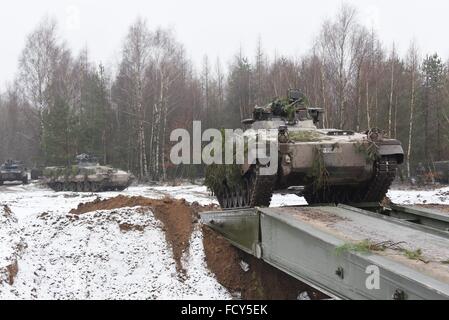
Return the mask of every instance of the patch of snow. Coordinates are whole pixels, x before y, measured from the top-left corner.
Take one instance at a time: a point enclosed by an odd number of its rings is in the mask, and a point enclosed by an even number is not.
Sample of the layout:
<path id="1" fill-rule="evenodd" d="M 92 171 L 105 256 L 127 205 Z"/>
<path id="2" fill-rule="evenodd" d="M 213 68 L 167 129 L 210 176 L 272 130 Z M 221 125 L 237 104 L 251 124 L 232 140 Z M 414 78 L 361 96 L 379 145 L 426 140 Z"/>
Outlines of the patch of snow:
<path id="1" fill-rule="evenodd" d="M 26 185 L 9 184 L 0 187 L 0 205 L 7 205 L 17 214 L 6 223 L 0 219 L 0 266 L 9 265 L 17 242 L 21 241 L 28 246 L 18 259 L 19 271 L 13 286 L 3 283 L 0 287 L 0 299 L 216 299 L 229 299 L 233 297 L 219 284 L 207 268 L 202 245 L 202 233 L 197 229 L 192 235 L 190 249 L 185 255 L 187 276 L 181 280 L 177 272 L 171 249 L 167 243 L 160 223 L 151 212 L 127 208 L 86 213 L 77 218 L 67 213 L 81 202 L 89 202 L 98 198 L 105 199 L 114 197 L 118 195 L 137 196 L 159 199 L 169 195 L 175 198 L 184 198 L 189 202 L 197 202 L 204 205 L 217 202 L 208 193 L 205 187 L 188 185 L 177 187 L 147 186 L 133 186 L 121 192 L 87 193 L 65 192 L 55 192 L 36 183 Z M 119 225 L 124 223 L 133 226 L 138 226 L 137 230 L 121 231 Z"/>
<path id="2" fill-rule="evenodd" d="M 0 206 L 0 299 L 3 297 L 2 292 L 6 290 L 2 289 L 9 286 L 10 278 L 11 277 L 10 268 L 17 263 L 17 261 L 26 245 L 22 236 L 22 233 L 18 225 L 18 221 L 12 212 L 4 206 Z M 12 298 L 7 293 L 3 298 Z"/>
<path id="3" fill-rule="evenodd" d="M 225 299 L 230 297 L 226 290 L 219 285 L 204 265 L 204 258 L 202 248 L 201 234 L 194 236 L 191 246 L 187 281 L 179 278 L 171 249 L 166 243 L 162 225 L 149 210 L 133 208 L 120 208 L 122 209 L 90 212 L 78 216 L 53 213 L 29 216 L 21 221 L 26 230 L 25 239 L 29 246 L 19 261 L 19 271 L 13 286 L 7 286 L 0 289 L 0 298 L 4 297 L 22 299 Z M 121 223 L 140 228 L 125 231 L 120 228 Z"/>
<path id="4" fill-rule="evenodd" d="M 438 188 L 440 189 L 428 190 L 399 190 L 393 189 L 389 190 L 387 195 L 393 203 L 406 205 L 413 204 L 438 204 L 449 205 L 449 187 Z"/>
<path id="5" fill-rule="evenodd" d="M 241 268 L 244 272 L 248 272 L 250 268 L 248 263 L 244 262 L 246 261 L 241 260 L 239 264 Z"/>
<path id="6" fill-rule="evenodd" d="M 91 202 L 97 198 L 104 199 L 112 198 L 119 195 L 132 196 L 141 196 L 156 199 L 160 199 L 168 195 L 174 198 L 179 199 L 183 198 L 190 203 L 197 201 L 200 205 L 207 205 L 213 203 L 219 203 L 207 192 L 207 188 L 202 186 L 188 185 L 176 187 L 146 186 L 141 185 L 128 187 L 125 191 L 119 192 L 115 191 L 96 193 L 60 192 L 56 192 L 46 187 L 34 183 L 27 185 L 5 185 L 0 187 L 0 204 L 9 206 L 19 219 L 44 212 L 59 212 L 66 213 L 72 209 L 77 207 L 80 202 Z"/>
<path id="7" fill-rule="evenodd" d="M 17 252 L 16 248 L 20 245 L 22 241 L 20 231 L 18 227 L 17 220 L 13 213 L 8 212 L 5 207 L 1 206 L 0 207 L 0 269 L 9 265 L 12 261 Z"/>
<path id="8" fill-rule="evenodd" d="M 183 255 L 183 266 L 187 271 L 187 275 L 183 285 L 192 288 L 200 286 L 201 290 L 195 290 L 194 293 L 187 291 L 182 296 L 183 299 L 232 299 L 232 297 L 228 291 L 216 281 L 214 276 L 207 267 L 202 239 L 202 233 L 197 224 L 191 237 L 189 251 Z"/>
<path id="9" fill-rule="evenodd" d="M 187 272 L 182 278 L 178 275 L 170 246 L 166 242 L 160 222 L 147 210 L 132 208 L 92 212 L 81 215 L 77 218 L 67 213 L 81 202 L 90 202 L 97 198 L 106 199 L 119 195 L 140 196 L 159 199 L 168 195 L 178 199 L 183 198 L 188 202 L 197 202 L 202 205 L 217 204 L 216 199 L 210 195 L 206 187 L 197 185 L 165 186 L 132 186 L 122 192 L 89 193 L 55 192 L 36 183 L 26 185 L 9 184 L 0 187 L 0 271 L 17 259 L 19 271 L 12 286 L 4 281 L 0 285 L 0 299 L 181 299 L 231 299 L 230 293 L 218 283 L 206 266 L 201 232 L 196 225 L 191 237 L 189 251 L 183 255 L 183 265 Z M 433 190 L 390 190 L 388 195 L 393 202 L 400 204 L 449 204 L 449 187 Z M 270 206 L 305 205 L 305 199 L 292 194 L 274 194 Z M 125 224 L 138 227 L 124 232 L 119 226 Z M 14 214 L 7 215 L 2 206 L 7 204 Z"/>
<path id="10" fill-rule="evenodd" d="M 307 203 L 305 199 L 294 194 L 274 194 L 271 202 L 270 207 L 280 207 L 284 206 L 303 205 L 307 205 Z"/>
<path id="11" fill-rule="evenodd" d="M 180 186 L 176 186 L 172 187 L 168 186 L 163 186 L 151 187 L 152 190 L 159 192 L 163 194 L 168 194 L 172 197 L 178 199 L 184 198 L 187 202 L 191 203 L 197 201 L 200 205 L 219 204 L 215 197 L 211 195 L 206 186 L 190 185 L 182 185 Z"/>
<path id="12" fill-rule="evenodd" d="M 298 295 L 297 300 L 311 300 L 307 292 L 305 291 L 303 292 L 302 292 Z"/>

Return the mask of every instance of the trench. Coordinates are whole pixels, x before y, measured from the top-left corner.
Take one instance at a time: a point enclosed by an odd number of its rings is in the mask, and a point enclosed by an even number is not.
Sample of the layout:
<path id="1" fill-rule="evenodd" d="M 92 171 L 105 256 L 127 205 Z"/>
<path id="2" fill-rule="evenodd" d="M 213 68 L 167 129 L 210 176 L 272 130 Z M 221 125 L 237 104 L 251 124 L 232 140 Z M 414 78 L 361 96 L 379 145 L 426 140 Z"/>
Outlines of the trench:
<path id="1" fill-rule="evenodd" d="M 255 300 L 271 300 L 320 299 L 327 298 L 324 294 L 262 261 L 253 257 L 234 247 L 225 239 L 207 226 L 201 226 L 204 251 L 207 267 L 221 285 L 225 287 L 236 299 Z M 173 256 L 176 262 L 176 268 L 181 278 L 187 272 L 182 264 L 182 255 L 188 251 L 190 238 L 195 227 L 199 223 L 199 213 L 203 211 L 218 210 L 214 205 L 202 206 L 195 202 L 191 204 L 182 199 L 178 200 L 167 197 L 163 199 L 151 199 L 143 197 L 133 197 L 119 196 L 114 198 L 103 200 L 98 199 L 92 202 L 79 204 L 77 209 L 73 209 L 70 213 L 76 215 L 98 210 L 109 210 L 124 207 L 146 207 L 151 209 L 157 219 L 162 222 L 166 240 L 173 252 Z M 119 227 L 124 231 L 136 229 L 131 225 L 123 225 Z"/>

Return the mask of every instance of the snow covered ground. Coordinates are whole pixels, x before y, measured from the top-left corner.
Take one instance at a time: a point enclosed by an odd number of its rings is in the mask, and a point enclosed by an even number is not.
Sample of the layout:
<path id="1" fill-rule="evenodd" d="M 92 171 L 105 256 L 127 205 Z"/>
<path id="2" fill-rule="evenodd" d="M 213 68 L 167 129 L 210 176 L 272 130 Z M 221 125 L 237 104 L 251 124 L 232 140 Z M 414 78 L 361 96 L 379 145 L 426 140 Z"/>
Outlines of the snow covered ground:
<path id="1" fill-rule="evenodd" d="M 401 204 L 434 204 L 449 205 L 449 187 L 445 187 L 432 190 L 390 190 L 387 195 L 394 203 Z"/>
<path id="2" fill-rule="evenodd" d="M 14 282 L 13 286 L 5 285 L 0 290 L 0 298 L 41 299 L 172 299 L 231 298 L 226 289 L 217 283 L 204 264 L 204 257 L 198 232 L 193 235 L 191 249 L 186 259 L 187 275 L 182 279 L 178 277 L 171 251 L 165 240 L 161 223 L 155 219 L 150 211 L 140 212 L 134 208 L 123 208 L 110 211 L 97 211 L 75 216 L 53 213 L 40 215 L 25 223 L 24 237 L 27 247 L 24 253 L 19 259 L 19 271 Z M 135 230 L 122 231 L 119 225 L 128 223 L 136 227 L 142 227 L 143 231 Z"/>
<path id="3" fill-rule="evenodd" d="M 178 199 L 183 198 L 190 202 L 196 201 L 202 205 L 217 203 L 204 186 L 187 185 L 177 186 L 133 186 L 122 192 L 91 193 L 55 192 L 37 184 L 23 185 L 7 185 L 0 187 L 0 299 L 208 299 L 232 299 L 231 294 L 217 282 L 206 266 L 202 244 L 202 233 L 197 229 L 192 233 L 189 250 L 183 258 L 183 265 L 187 272 L 185 278 L 178 275 L 172 253 L 165 239 L 161 222 L 154 217 L 151 211 L 127 208 L 92 212 L 76 216 L 69 214 L 70 210 L 77 207 L 79 203 L 114 197 L 120 194 L 153 198 L 163 198 L 166 194 Z M 388 195 L 392 201 L 399 204 L 432 203 L 449 205 L 449 187 L 435 190 L 391 190 Z M 302 197 L 275 194 L 271 206 L 296 205 L 307 204 Z M 18 271 L 11 286 L 8 274 L 13 268 L 17 261 Z M 134 225 L 136 229 L 128 230 L 119 227 L 124 224 Z M 5 204 L 11 209 L 11 214 L 4 209 Z"/>
<path id="4" fill-rule="evenodd" d="M 37 184 L 21 185 L 9 185 L 0 186 L 0 204 L 9 206 L 19 219 L 32 215 L 44 212 L 56 211 L 65 213 L 76 207 L 80 202 L 90 202 L 98 198 L 105 199 L 115 197 L 119 195 L 132 196 L 142 196 L 150 198 L 158 199 L 168 195 L 178 199 L 184 198 L 189 202 L 197 201 L 200 205 L 206 205 L 212 203 L 216 203 L 213 197 L 209 196 L 206 187 L 200 186 L 189 185 L 173 187 L 159 186 L 150 187 L 148 186 L 133 186 L 121 192 L 86 193 L 68 192 L 55 192 L 43 186 Z"/>
<path id="5" fill-rule="evenodd" d="M 105 198 L 114 197 L 120 193 L 112 192 L 98 194 L 58 193 L 34 184 L 24 186 L 7 185 L 0 188 L 0 206 L 8 205 L 13 213 L 6 215 L 2 206 L 0 214 L 0 299 L 229 299 L 233 297 L 219 284 L 206 266 L 200 229 L 195 229 L 191 237 L 189 251 L 183 256 L 183 265 L 187 272 L 185 276 L 180 277 L 176 270 L 176 265 L 170 248 L 165 239 L 162 223 L 155 218 L 151 211 L 125 208 L 92 212 L 77 216 L 68 214 L 71 208 L 76 208 L 79 203 L 93 201 L 98 197 Z M 163 198 L 167 193 L 177 198 L 184 198 L 204 204 L 210 203 L 211 199 L 203 189 L 196 186 L 151 188 L 138 186 L 121 193 L 127 195 L 140 195 L 153 198 Z M 18 272 L 12 285 L 9 284 L 6 267 L 18 260 Z M 120 225 L 133 225 L 133 230 L 123 230 Z M 17 250 L 19 241 L 26 248 L 21 251 Z"/>

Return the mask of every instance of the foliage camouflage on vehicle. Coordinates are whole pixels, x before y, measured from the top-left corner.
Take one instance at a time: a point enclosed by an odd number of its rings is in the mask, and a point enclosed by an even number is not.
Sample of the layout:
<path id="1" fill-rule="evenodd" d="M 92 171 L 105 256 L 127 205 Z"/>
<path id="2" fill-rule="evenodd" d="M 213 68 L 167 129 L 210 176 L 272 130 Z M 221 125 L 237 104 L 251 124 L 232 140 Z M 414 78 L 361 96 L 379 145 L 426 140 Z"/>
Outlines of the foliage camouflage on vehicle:
<path id="1" fill-rule="evenodd" d="M 318 126 L 322 109 L 311 107 L 306 97 L 297 89 L 288 90 L 287 98 L 277 99 L 263 107 L 255 107 L 252 119 L 244 120 L 244 125 L 249 125 L 248 129 L 275 129 L 278 133 L 278 166 L 276 174 L 269 176 L 261 176 L 261 163 L 237 165 L 213 165 L 208 167 L 206 173 L 206 184 L 217 197 L 221 206 L 225 208 L 268 206 L 275 189 L 298 193 L 304 196 L 309 204 L 328 203 L 381 202 L 396 174 L 397 165 L 402 163 L 404 158 L 402 146 L 398 140 L 385 138 L 382 131 L 375 128 L 362 133 L 357 133 L 350 130 L 332 129 L 319 129 Z"/>
<path id="2" fill-rule="evenodd" d="M 77 164 L 64 167 L 48 167 L 44 169 L 44 178 L 47 185 L 55 191 L 92 192 L 112 191 L 114 190 L 121 191 L 127 188 L 134 180 L 134 176 L 130 173 L 113 168 L 109 166 L 102 166 L 97 163 L 96 159 L 87 155 L 81 155 L 77 156 Z"/>
<path id="3" fill-rule="evenodd" d="M 211 190 L 216 194 L 220 194 L 224 192 L 227 186 L 231 188 L 243 188 L 243 183 L 241 177 L 241 167 L 236 164 L 212 164 L 206 167 L 205 181 L 204 184 Z M 222 137 L 221 154 L 224 155 L 225 153 L 225 133 L 223 129 L 221 131 Z M 236 149 L 236 144 L 234 141 L 233 145 L 234 157 L 234 163 L 235 161 Z M 248 150 L 247 143 L 245 143 L 244 148 L 245 157 Z"/>

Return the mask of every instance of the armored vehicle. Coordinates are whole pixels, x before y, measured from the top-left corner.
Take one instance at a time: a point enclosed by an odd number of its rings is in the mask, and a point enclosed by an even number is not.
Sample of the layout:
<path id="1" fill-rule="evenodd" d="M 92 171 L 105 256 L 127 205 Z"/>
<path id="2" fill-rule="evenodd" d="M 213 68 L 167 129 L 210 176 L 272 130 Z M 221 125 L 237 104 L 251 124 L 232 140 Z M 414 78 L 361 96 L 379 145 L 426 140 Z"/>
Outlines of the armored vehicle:
<path id="1" fill-rule="evenodd" d="M 263 166 L 260 161 L 238 165 L 211 165 L 207 167 L 205 183 L 215 195 L 223 208 L 232 208 L 262 206 L 269 206 L 273 192 L 279 190 L 303 195 L 309 204 L 328 203 L 344 203 L 381 202 L 395 177 L 397 166 L 402 163 L 404 158 L 402 146 L 398 140 L 385 138 L 381 130 L 373 129 L 360 133 L 347 130 L 317 128 L 323 110 L 319 108 L 311 108 L 305 96 L 298 90 L 289 90 L 286 99 L 277 99 L 264 107 L 256 107 L 253 112 L 253 118 L 242 121 L 247 127 L 244 136 L 248 132 L 263 129 L 270 129 L 276 131 L 278 165 L 274 175 L 261 174 Z"/>
<path id="2" fill-rule="evenodd" d="M 24 166 L 22 162 L 18 161 L 9 160 L 4 163 L 4 164 L 0 166 L 0 186 L 1 184 L 2 186 L 5 181 L 19 181 L 23 183 L 24 184 L 28 184 L 28 175 L 27 170 Z"/>
<path id="3" fill-rule="evenodd" d="M 77 164 L 65 167 L 48 167 L 44 169 L 44 179 L 46 184 L 55 191 L 91 192 L 118 191 L 123 191 L 133 182 L 134 176 L 130 173 L 107 166 L 100 166 L 96 158 L 85 154 L 83 154 L 76 157 Z"/>

